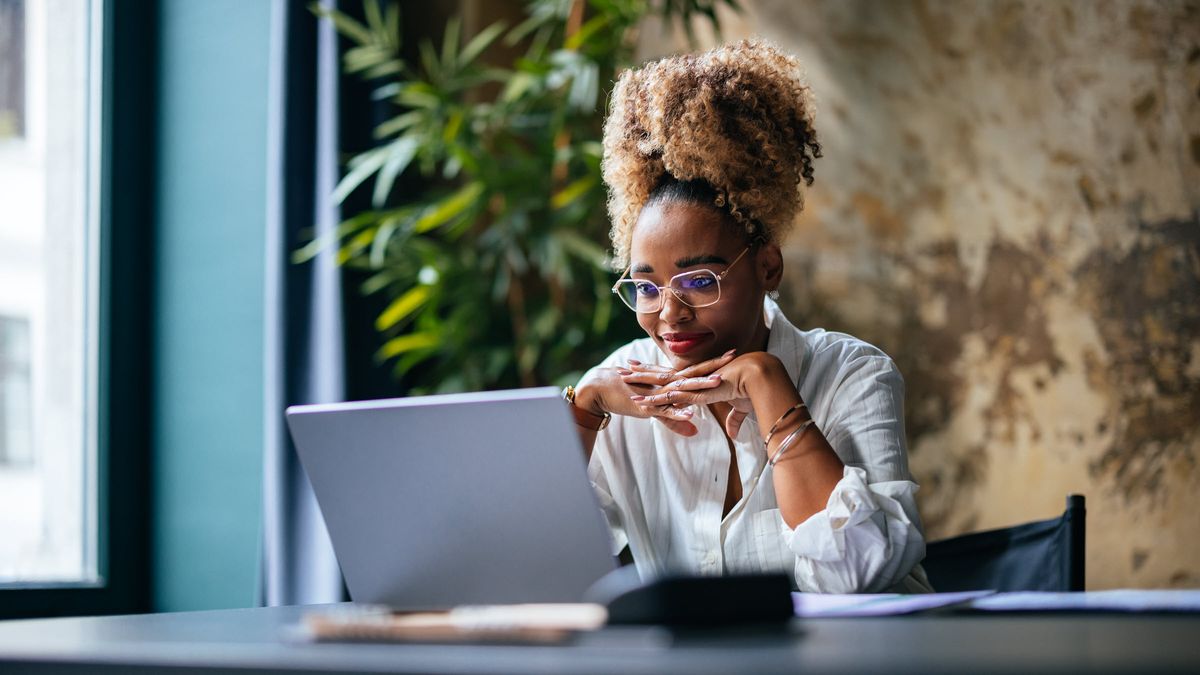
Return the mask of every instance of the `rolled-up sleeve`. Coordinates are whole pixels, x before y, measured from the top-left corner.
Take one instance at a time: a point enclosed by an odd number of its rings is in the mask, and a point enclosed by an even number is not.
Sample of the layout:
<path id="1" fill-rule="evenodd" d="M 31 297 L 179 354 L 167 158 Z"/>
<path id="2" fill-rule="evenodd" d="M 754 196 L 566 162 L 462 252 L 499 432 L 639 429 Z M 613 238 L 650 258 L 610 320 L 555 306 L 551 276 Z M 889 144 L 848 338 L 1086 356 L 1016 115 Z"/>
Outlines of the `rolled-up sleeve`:
<path id="1" fill-rule="evenodd" d="M 823 412 L 820 428 L 845 465 L 843 476 L 830 495 L 825 508 L 791 530 L 780 517 L 781 536 L 795 556 L 795 580 L 801 591 L 836 593 L 881 592 L 899 586 L 925 556 L 925 541 L 914 497 L 918 487 L 908 472 L 903 423 L 903 380 L 889 357 L 872 353 L 846 361 L 828 400 L 819 407 Z"/>
<path id="2" fill-rule="evenodd" d="M 889 590 L 901 582 L 924 557 L 925 543 L 916 515 L 913 494 L 918 486 L 911 481 L 892 481 L 868 484 L 864 469 L 847 466 L 842 479 L 833 490 L 826 508 L 812 516 L 792 530 L 780 519 L 781 534 L 789 549 L 797 556 L 794 571 L 797 585 L 801 591 L 833 593 L 879 592 Z"/>

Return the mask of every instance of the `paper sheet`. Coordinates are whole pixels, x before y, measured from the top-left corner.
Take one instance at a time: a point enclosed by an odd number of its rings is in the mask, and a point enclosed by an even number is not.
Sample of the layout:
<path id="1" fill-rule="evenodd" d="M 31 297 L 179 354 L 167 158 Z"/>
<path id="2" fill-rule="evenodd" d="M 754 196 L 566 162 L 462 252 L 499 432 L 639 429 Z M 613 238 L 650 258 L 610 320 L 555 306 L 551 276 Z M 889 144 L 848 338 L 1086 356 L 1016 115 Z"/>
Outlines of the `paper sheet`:
<path id="1" fill-rule="evenodd" d="M 1001 593 L 974 600 L 971 604 L 972 609 L 992 611 L 1101 611 L 1134 612 L 1200 612 L 1200 590 L 1157 590 L 1122 589 L 1114 590 L 1067 593 L 1045 592 L 1023 592 Z"/>
<path id="2" fill-rule="evenodd" d="M 793 593 L 793 602 L 796 616 L 809 618 L 826 617 L 858 617 L 900 615 L 959 605 L 995 593 L 989 590 L 946 593 L 918 594 L 839 594 Z"/>

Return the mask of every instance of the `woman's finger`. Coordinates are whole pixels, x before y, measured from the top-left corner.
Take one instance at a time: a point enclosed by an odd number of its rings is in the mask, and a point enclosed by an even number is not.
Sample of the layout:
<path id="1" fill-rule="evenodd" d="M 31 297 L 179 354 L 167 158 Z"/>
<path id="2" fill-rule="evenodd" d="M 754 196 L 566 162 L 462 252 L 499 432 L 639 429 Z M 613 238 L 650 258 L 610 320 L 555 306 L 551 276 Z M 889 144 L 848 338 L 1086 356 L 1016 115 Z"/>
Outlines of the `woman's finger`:
<path id="1" fill-rule="evenodd" d="M 674 407 L 680 404 L 689 405 L 710 402 L 705 395 L 708 392 L 701 390 L 684 390 L 673 388 L 668 391 L 647 396 L 640 395 L 630 396 L 631 400 L 644 407 L 650 407 L 661 406 Z"/>
<path id="2" fill-rule="evenodd" d="M 732 408 L 728 414 L 725 421 L 726 430 L 730 438 L 736 438 L 744 421 L 748 415 L 748 412 Z"/>
<path id="3" fill-rule="evenodd" d="M 642 372 L 662 372 L 675 373 L 673 369 L 660 365 L 643 363 L 635 360 L 631 360 L 628 367 L 630 370 Z"/>
<path id="4" fill-rule="evenodd" d="M 642 409 L 650 416 L 687 421 L 693 417 L 694 411 L 687 407 L 676 407 L 668 405 L 651 406 L 647 405 L 641 405 Z"/>
<path id="5" fill-rule="evenodd" d="M 714 374 L 708 376 L 682 379 L 678 379 L 645 393 L 640 394 L 644 396 L 651 396 L 668 393 L 672 391 L 699 391 L 719 387 L 724 383 L 721 374 Z"/>
<path id="6" fill-rule="evenodd" d="M 678 420 L 665 417 L 657 417 L 658 420 L 671 431 L 680 435 L 687 437 L 695 436 L 699 431 L 692 422 L 688 421 Z"/>
<path id="7" fill-rule="evenodd" d="M 731 349 L 722 355 L 688 367 L 681 370 L 676 373 L 676 377 L 681 378 L 708 375 L 732 361 L 736 356 L 736 350 Z"/>
<path id="8" fill-rule="evenodd" d="M 667 385 L 678 378 L 674 371 L 658 372 L 637 372 L 626 370 L 619 370 L 623 381 L 629 384 L 641 384 L 663 386 Z"/>

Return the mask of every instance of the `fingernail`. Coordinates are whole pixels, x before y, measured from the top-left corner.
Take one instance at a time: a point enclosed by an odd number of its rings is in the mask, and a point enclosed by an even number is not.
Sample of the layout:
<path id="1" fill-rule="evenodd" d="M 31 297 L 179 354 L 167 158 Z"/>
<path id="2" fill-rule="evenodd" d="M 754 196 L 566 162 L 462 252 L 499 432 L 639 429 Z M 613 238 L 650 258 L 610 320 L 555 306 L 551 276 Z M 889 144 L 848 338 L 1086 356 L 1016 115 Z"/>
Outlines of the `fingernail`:
<path id="1" fill-rule="evenodd" d="M 736 348 L 727 351 L 723 356 L 729 356 L 735 354 L 736 350 Z"/>
<path id="2" fill-rule="evenodd" d="M 720 381 L 722 378 L 721 374 L 717 373 L 718 374 L 713 374 L 709 376 L 708 377 L 709 380 L 718 381 Z"/>
<path id="3" fill-rule="evenodd" d="M 685 417 L 689 418 L 693 416 L 693 411 L 688 409 L 681 410 L 679 414 Z"/>
<path id="4" fill-rule="evenodd" d="M 631 394 L 630 399 L 634 401 L 639 401 L 639 402 L 645 399 L 646 397 L 642 395 L 632 395 Z"/>
<path id="5" fill-rule="evenodd" d="M 638 366 L 636 365 L 641 365 L 641 361 L 631 359 L 627 362 L 631 365 Z"/>
<path id="6" fill-rule="evenodd" d="M 624 376 L 633 374 L 633 371 L 623 368 L 618 368 L 617 371 L 619 374 Z"/>

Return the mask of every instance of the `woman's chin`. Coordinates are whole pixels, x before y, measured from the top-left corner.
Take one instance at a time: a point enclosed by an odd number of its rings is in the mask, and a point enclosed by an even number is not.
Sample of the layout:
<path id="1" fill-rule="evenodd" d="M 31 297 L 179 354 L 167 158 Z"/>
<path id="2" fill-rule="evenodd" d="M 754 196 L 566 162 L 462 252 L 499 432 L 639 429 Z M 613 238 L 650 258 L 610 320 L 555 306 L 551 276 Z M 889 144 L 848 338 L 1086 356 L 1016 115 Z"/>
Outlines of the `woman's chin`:
<path id="1" fill-rule="evenodd" d="M 678 353 L 670 349 L 668 345 L 660 343 L 660 350 L 666 357 L 672 369 L 677 371 L 706 361 L 721 355 L 727 350 L 720 350 L 713 353 L 713 349 L 693 350 L 682 353 Z"/>

